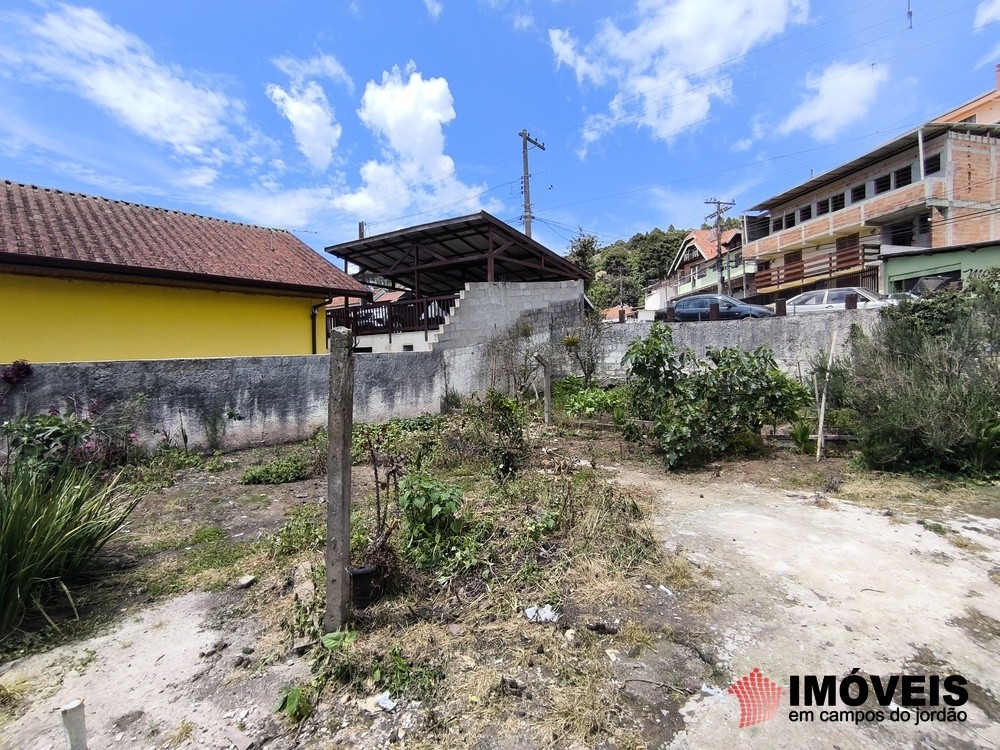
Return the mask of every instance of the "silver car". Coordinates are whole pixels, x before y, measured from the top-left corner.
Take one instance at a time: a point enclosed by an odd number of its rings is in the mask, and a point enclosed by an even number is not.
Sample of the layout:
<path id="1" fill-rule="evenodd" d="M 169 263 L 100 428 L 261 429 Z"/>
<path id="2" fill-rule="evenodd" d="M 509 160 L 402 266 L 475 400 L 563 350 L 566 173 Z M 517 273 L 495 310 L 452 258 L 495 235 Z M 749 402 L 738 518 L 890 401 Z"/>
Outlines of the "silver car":
<path id="1" fill-rule="evenodd" d="M 870 290 L 858 287 L 849 287 L 813 291 L 800 294 L 786 301 L 786 311 L 788 315 L 795 315 L 846 310 L 846 298 L 851 294 L 857 294 L 857 309 L 878 309 L 897 304 L 898 300 L 891 300 L 883 298 Z"/>

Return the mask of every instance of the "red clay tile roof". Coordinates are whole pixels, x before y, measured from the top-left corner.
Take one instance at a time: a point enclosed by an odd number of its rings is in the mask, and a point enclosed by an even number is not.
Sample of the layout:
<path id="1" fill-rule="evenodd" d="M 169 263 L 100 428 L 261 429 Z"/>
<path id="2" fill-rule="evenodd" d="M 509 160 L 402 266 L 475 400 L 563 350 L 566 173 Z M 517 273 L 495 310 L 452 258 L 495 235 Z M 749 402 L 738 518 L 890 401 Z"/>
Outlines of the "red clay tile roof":
<path id="1" fill-rule="evenodd" d="M 4 181 L 0 188 L 0 262 L 63 269 L 176 279 L 326 294 L 337 292 L 369 292 L 363 285 L 338 269 L 289 232 L 108 199 Z"/>
<path id="2" fill-rule="evenodd" d="M 692 230 L 687 236 L 682 244 L 686 244 L 689 240 L 694 243 L 703 257 L 707 260 L 715 258 L 717 254 L 716 229 L 712 228 L 710 229 L 704 229 Z M 730 229 L 722 232 L 721 238 L 723 246 L 727 245 L 740 230 Z"/>

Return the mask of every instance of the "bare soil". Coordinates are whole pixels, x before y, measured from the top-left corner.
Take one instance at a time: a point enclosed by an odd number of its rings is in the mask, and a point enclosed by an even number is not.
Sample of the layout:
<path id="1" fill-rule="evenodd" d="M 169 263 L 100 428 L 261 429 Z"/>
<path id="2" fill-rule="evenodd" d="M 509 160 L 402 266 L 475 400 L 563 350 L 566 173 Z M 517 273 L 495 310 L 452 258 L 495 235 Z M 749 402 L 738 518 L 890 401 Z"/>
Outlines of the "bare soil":
<path id="1" fill-rule="evenodd" d="M 657 541 L 664 547 L 663 570 L 603 591 L 601 570 L 567 595 L 555 625 L 503 619 L 531 602 L 498 602 L 496 622 L 464 623 L 461 605 L 490 592 L 454 591 L 454 606 L 436 614 L 384 602 L 369 617 L 396 620 L 396 641 L 438 655 L 451 685 L 435 705 L 403 699 L 389 712 L 346 691 L 330 691 L 314 717 L 297 727 L 273 711 L 283 687 L 309 679 L 309 657 L 293 653 L 280 621 L 292 610 L 292 566 L 274 571 L 252 542 L 274 534 L 295 507 L 320 504 L 326 492 L 323 479 L 269 487 L 238 485 L 239 471 L 260 454 L 235 454 L 224 471 L 183 470 L 174 486 L 147 494 L 117 554 L 118 576 L 81 594 L 79 603 L 94 632 L 0 665 L 0 684 L 14 700 L 0 705 L 0 749 L 41 750 L 65 747 L 58 709 L 74 698 L 85 699 L 90 747 L 99 748 L 257 748 L 382 747 L 397 740 L 410 747 L 453 746 L 501 748 L 556 746 L 702 748 L 1000 747 L 1000 492 L 995 488 L 854 474 L 844 459 L 816 461 L 782 454 L 768 460 L 724 464 L 691 474 L 665 474 L 661 467 L 624 457 L 617 440 L 555 442 L 556 456 L 583 458 L 648 494 Z M 739 730 L 739 704 L 725 689 L 755 667 L 787 688 L 789 675 L 846 675 L 855 667 L 868 674 L 963 674 L 971 683 L 965 723 L 790 723 L 787 700 L 773 721 Z M 552 699 L 542 683 L 553 670 L 577 669 L 581 677 Z M 587 722 L 603 726 L 599 710 L 617 714 L 614 738 L 586 731 Z M 203 566 L 192 556 L 220 535 L 228 544 Z M 580 722 L 578 733 L 553 732 L 555 715 Z M 356 466 L 356 492 L 370 488 L 370 473 Z M 235 580 L 248 571 L 259 579 L 248 589 L 234 589 Z M 621 629 L 615 635 L 587 628 L 602 624 Z"/>

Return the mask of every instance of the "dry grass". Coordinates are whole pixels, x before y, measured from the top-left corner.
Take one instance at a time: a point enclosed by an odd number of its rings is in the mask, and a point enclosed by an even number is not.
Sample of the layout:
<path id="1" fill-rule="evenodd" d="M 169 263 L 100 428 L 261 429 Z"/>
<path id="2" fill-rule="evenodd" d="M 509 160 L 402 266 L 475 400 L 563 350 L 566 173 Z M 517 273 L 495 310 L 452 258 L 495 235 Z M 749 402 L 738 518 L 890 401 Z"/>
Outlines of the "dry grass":
<path id="1" fill-rule="evenodd" d="M 15 717 L 21 704 L 31 687 L 31 683 L 23 679 L 8 679 L 0 685 L 0 729 Z"/>
<path id="2" fill-rule="evenodd" d="M 947 537 L 950 543 L 956 547 L 971 552 L 979 553 L 985 550 L 984 546 L 960 534 L 956 533 Z"/>
<path id="3" fill-rule="evenodd" d="M 180 722 L 175 728 L 163 736 L 164 747 L 179 747 L 192 738 L 196 729 L 195 725 L 185 720 Z"/>

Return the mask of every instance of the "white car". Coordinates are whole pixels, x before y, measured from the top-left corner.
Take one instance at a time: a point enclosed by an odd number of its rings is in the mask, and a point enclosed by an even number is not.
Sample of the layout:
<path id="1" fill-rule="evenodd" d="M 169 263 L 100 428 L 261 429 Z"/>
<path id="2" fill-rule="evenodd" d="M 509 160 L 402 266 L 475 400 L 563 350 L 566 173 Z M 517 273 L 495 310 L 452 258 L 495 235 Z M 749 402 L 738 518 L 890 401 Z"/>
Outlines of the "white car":
<path id="1" fill-rule="evenodd" d="M 851 294 L 857 295 L 857 309 L 878 309 L 898 304 L 898 300 L 886 299 L 871 291 L 860 287 L 847 287 L 806 292 L 793 297 L 786 302 L 786 311 L 788 315 L 795 315 L 846 310 L 846 297 Z"/>

